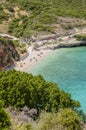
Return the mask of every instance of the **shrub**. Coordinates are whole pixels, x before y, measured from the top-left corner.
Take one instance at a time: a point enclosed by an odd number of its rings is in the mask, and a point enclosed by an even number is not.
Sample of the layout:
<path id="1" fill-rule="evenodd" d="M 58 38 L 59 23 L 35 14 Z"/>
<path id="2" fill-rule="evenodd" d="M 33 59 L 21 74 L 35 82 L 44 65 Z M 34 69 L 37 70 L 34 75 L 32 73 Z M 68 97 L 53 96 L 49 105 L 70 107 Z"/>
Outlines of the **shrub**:
<path id="1" fill-rule="evenodd" d="M 71 95 L 59 89 L 57 85 L 50 82 L 46 82 L 43 78 L 43 77 L 39 75 L 40 76 L 34 76 L 31 74 L 23 73 L 18 71 L 12 70 L 13 71 L 1 72 L 0 75 L 0 92 L 1 98 L 4 102 L 6 107 L 10 106 L 14 106 L 18 108 L 20 108 L 26 105 L 27 106 L 30 108 L 36 108 L 38 111 L 39 112 L 42 110 L 53 111 L 57 111 L 61 108 L 71 107 L 74 108 L 78 107 L 80 104 L 78 102 L 71 99 Z"/>
<path id="2" fill-rule="evenodd" d="M 11 12 L 15 12 L 12 6 L 11 8 L 10 6 L 9 11 Z"/>
<path id="3" fill-rule="evenodd" d="M 38 121 L 35 127 L 36 127 L 35 130 L 83 130 L 83 124 L 81 123 L 82 121 L 82 119 L 78 116 L 76 112 L 68 108 L 64 109 L 63 111 L 63 109 L 61 110 L 57 113 L 51 113 L 43 112 L 41 113 Z"/>
<path id="4" fill-rule="evenodd" d="M 3 105 L 1 99 L 0 102 L 0 130 L 9 130 L 9 129 L 11 125 L 10 119 L 9 116 L 5 110 L 4 111 Z"/>
<path id="5" fill-rule="evenodd" d="M 77 40 L 81 41 L 79 40 L 83 41 L 86 41 L 86 34 L 80 34 L 82 35 L 79 34 L 74 36 L 76 39 Z"/>
<path id="6" fill-rule="evenodd" d="M 29 34 L 31 37 L 32 33 L 29 33 L 29 30 L 35 33 L 36 35 L 36 31 L 42 31 L 51 32 L 51 33 L 55 32 L 55 26 L 53 30 L 52 26 L 49 26 L 49 25 L 58 23 L 58 16 L 68 16 L 73 17 L 82 18 L 86 19 L 86 1 L 84 0 L 75 0 L 69 1 L 71 0 L 65 0 L 63 3 L 63 0 L 31 0 L 14 0 L 15 1 L 8 0 L 9 3 L 6 6 L 12 5 L 9 8 L 13 7 L 13 5 L 17 6 L 21 9 L 26 10 L 29 15 L 27 16 L 19 16 L 19 21 L 17 21 L 14 20 L 14 19 L 10 22 L 9 27 L 9 32 L 19 37 L 21 36 L 25 38 L 27 38 Z M 65 25 L 63 25 L 65 29 L 70 29 L 74 26 L 63 24 Z M 19 22 L 22 21 L 22 27 L 19 26 Z M 0 13 L 1 15 L 2 18 L 4 15 L 2 17 L 2 13 Z M 40 22 L 40 26 L 39 24 Z M 11 10 L 12 12 L 12 9 Z M 23 29 L 20 29 L 21 28 Z"/>

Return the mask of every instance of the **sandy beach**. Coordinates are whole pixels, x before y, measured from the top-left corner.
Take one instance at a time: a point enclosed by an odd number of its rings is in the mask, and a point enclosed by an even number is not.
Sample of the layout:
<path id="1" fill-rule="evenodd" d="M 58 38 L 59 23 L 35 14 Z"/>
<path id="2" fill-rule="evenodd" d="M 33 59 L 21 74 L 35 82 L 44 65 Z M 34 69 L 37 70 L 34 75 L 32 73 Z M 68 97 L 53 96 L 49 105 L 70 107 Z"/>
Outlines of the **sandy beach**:
<path id="1" fill-rule="evenodd" d="M 29 47 L 27 51 L 28 51 L 29 55 L 23 60 L 21 60 L 15 63 L 15 69 L 20 71 L 27 72 L 28 72 L 30 68 L 44 58 L 52 52 L 53 50 L 48 49 L 50 50 L 41 50 L 37 51 L 32 49 L 32 45 L 31 47 Z"/>
<path id="2" fill-rule="evenodd" d="M 26 58 L 19 60 L 21 61 L 15 62 L 15 69 L 20 71 L 27 72 L 28 72 L 30 68 L 41 60 L 49 54 L 55 50 L 52 49 L 55 49 L 67 47 L 75 47 L 82 46 L 86 46 L 86 42 L 82 41 L 77 41 L 75 37 L 74 36 L 75 34 L 80 34 L 79 30 L 78 33 L 77 32 L 74 34 L 73 34 L 66 36 L 62 36 L 55 39 L 52 39 L 52 38 L 48 40 L 47 39 L 47 44 L 49 42 L 53 43 L 51 44 L 50 45 L 46 47 L 46 45 L 44 46 L 42 45 L 38 51 L 33 49 L 33 47 L 34 49 L 33 44 L 27 48 L 27 53 L 29 54 Z M 43 44 L 46 40 L 42 40 L 38 42 L 38 44 L 42 43 Z M 55 42 L 58 44 L 53 44 Z M 45 47 L 46 49 L 43 48 Z"/>

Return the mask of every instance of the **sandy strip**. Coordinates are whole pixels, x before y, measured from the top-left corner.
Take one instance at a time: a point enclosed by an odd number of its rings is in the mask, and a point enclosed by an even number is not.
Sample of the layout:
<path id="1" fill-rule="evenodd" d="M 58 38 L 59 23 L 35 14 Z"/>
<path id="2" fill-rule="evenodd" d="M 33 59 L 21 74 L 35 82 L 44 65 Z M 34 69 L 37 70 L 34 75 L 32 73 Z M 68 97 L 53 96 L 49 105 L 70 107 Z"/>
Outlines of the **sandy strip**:
<path id="1" fill-rule="evenodd" d="M 47 50 L 42 49 L 38 51 L 34 50 L 33 51 L 33 46 L 30 46 L 27 50 L 27 51 L 29 54 L 29 56 L 23 60 L 20 61 L 15 63 L 16 64 L 15 69 L 20 71 L 27 72 L 29 71 L 32 66 L 33 66 L 45 57 L 49 54 L 55 50 L 49 50 L 51 49 Z M 79 42 L 75 40 L 77 39 L 73 38 L 69 38 L 69 36 L 65 36 L 63 37 L 62 38 L 62 43 L 64 43 L 64 45 L 67 44 L 65 45 L 69 44 L 67 45 L 72 44 L 78 44 Z M 58 42 L 61 44 L 61 41 Z M 58 46 L 57 44 L 56 46 Z"/>
<path id="2" fill-rule="evenodd" d="M 27 72 L 28 72 L 30 68 L 44 58 L 54 50 L 43 50 L 37 51 L 33 50 L 32 51 L 30 47 L 28 51 L 29 52 L 29 56 L 23 60 L 20 61 L 15 63 L 16 64 L 15 69 L 20 71 Z"/>

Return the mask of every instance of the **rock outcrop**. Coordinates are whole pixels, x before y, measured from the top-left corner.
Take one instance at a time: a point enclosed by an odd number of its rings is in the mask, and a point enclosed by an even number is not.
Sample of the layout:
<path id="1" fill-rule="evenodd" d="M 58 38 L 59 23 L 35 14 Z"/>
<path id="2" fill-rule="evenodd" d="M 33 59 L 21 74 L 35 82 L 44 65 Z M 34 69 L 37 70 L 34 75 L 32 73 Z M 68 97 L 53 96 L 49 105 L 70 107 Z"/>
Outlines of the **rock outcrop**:
<path id="1" fill-rule="evenodd" d="M 13 41 L 6 38 L 0 38 L 0 70 L 2 70 L 9 66 L 14 64 L 14 62 L 19 60 L 20 58 L 20 57 L 17 50 L 16 49 L 15 45 L 14 45 Z"/>

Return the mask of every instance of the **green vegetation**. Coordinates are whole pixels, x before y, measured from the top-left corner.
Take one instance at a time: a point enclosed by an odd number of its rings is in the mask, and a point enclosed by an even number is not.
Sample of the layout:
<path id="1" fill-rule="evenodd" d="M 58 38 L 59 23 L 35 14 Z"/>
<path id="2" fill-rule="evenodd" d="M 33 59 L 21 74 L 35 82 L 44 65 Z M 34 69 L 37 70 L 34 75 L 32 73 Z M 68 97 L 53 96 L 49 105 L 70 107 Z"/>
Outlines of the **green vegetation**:
<path id="1" fill-rule="evenodd" d="M 80 106 L 79 102 L 72 99 L 71 100 L 71 95 L 67 93 L 62 90 L 60 90 L 56 84 L 50 82 L 46 82 L 41 75 L 35 76 L 34 76 L 31 74 L 26 73 L 17 71 L 16 70 L 12 70 L 10 71 L 0 72 L 0 101 L 1 99 L 4 103 L 4 106 L 7 107 L 15 107 L 19 109 L 19 110 L 26 105 L 27 106 L 30 108 L 34 108 L 37 109 L 38 115 L 39 117 L 34 124 L 34 122 L 28 123 L 30 124 L 25 124 L 14 126 L 15 128 L 14 130 L 57 130 L 57 128 L 61 128 L 61 130 L 82 130 L 82 120 L 79 116 L 76 111 L 79 106 Z M 1 110 L 0 112 L 4 113 L 2 116 L 4 119 L 6 116 L 6 122 L 4 128 L 10 125 L 8 114 L 4 117 L 5 112 L 0 105 Z M 4 121 L 0 119 L 2 122 Z M 44 112 L 41 111 L 46 111 Z"/>
<path id="2" fill-rule="evenodd" d="M 8 38 L 5 38 L 0 36 L 0 44 L 6 44 L 4 45 L 8 44 L 12 44 L 13 46 L 13 41 Z"/>
<path id="3" fill-rule="evenodd" d="M 38 124 L 37 122 L 36 126 L 35 130 L 82 130 L 83 126 L 81 122 L 82 122 L 82 121 L 75 111 L 72 110 L 68 108 L 64 109 L 63 111 L 63 109 L 56 113 L 52 113 L 42 112 L 40 115 L 39 119 L 38 120 Z"/>
<path id="4" fill-rule="evenodd" d="M 34 123 L 29 123 L 31 124 L 20 124 L 16 126 L 14 124 L 14 130 L 35 130 L 35 128 L 32 128 L 33 124 Z"/>
<path id="5" fill-rule="evenodd" d="M 59 129 L 64 130 L 82 130 L 83 125 L 82 120 L 80 116 L 85 120 L 86 118 L 83 113 L 75 112 L 80 105 L 79 102 L 72 99 L 71 100 L 71 95 L 59 89 L 57 85 L 51 82 L 46 82 L 42 76 L 41 75 L 35 76 L 34 75 L 25 73 L 13 70 L 12 71 L 0 72 L 0 129 L 3 130 L 9 130 L 11 124 L 10 119 L 8 115 L 3 107 L 3 105 L 2 101 L 4 102 L 4 106 L 5 108 L 10 107 L 10 106 L 15 107 L 20 110 L 20 109 L 26 105 L 27 106 L 31 109 L 32 108 L 38 109 L 37 110 L 38 114 L 38 118 L 35 123 L 27 124 L 19 124 L 19 127 L 15 127 L 15 129 L 13 130 L 55 130 Z M 39 33 L 37 32 L 42 32 L 55 33 L 56 29 L 55 25 L 59 24 L 62 28 L 62 25 L 65 29 L 69 29 L 73 26 L 69 25 L 71 24 L 67 25 L 64 23 L 60 24 L 60 21 L 58 16 L 66 17 L 81 18 L 86 19 L 86 1 L 84 0 L 51 0 L 6 0 L 6 2 L 0 2 L 0 24 L 9 24 L 9 27 L 8 32 L 13 35 L 20 37 L 29 38 L 33 34 L 37 35 Z M 0 36 L 0 44 L 11 44 L 17 46 L 18 48 L 21 52 L 22 53 L 26 52 L 25 44 L 19 44 L 18 41 L 12 41 L 7 38 L 1 38 Z M 75 37 L 79 40 L 86 40 L 86 36 L 84 35 L 76 35 Z M 33 48 L 37 48 L 38 44 L 35 44 Z M 25 11 L 22 14 L 21 11 Z M 81 114 L 79 116 L 77 113 Z"/>
<path id="6" fill-rule="evenodd" d="M 73 17 L 82 18 L 86 19 L 86 1 L 78 0 L 64 0 L 32 0 L 17 0 L 12 1 L 10 0 L 5 0 L 8 1 L 2 4 L 1 5 L 1 10 L 3 7 L 3 9 L 5 8 L 11 13 L 7 14 L 3 11 L 3 13 L 1 13 L 0 12 L 1 16 L 3 14 L 3 18 L 5 16 L 10 17 L 10 24 L 8 20 L 9 25 L 9 29 L 8 32 L 18 37 L 25 37 L 23 38 L 29 37 L 34 33 L 36 36 L 37 32 L 44 31 L 51 33 L 55 33 L 55 31 L 56 27 L 52 25 L 59 23 L 60 25 L 58 18 L 59 20 L 58 16 L 66 17 L 64 16 Z M 71 28 L 72 25 L 70 25 L 67 27 L 68 26 L 64 24 L 62 25 L 65 25 L 65 29 Z M 22 10 L 27 12 L 24 14 L 19 12 L 22 11 Z M 13 9 L 16 7 L 18 7 L 18 10 Z M 15 17 L 15 12 L 18 15 L 16 16 Z"/>
<path id="7" fill-rule="evenodd" d="M 86 41 L 86 34 L 78 34 L 74 36 L 76 39 L 76 40 L 81 41 Z"/>
<path id="8" fill-rule="evenodd" d="M 40 17 L 40 22 L 42 17 L 43 19 L 42 23 L 45 23 L 44 18 L 48 18 L 47 19 L 48 24 L 50 21 L 51 23 L 56 21 L 56 16 L 58 15 L 65 16 L 69 15 L 70 16 L 74 16 L 82 18 L 86 18 L 86 12 L 85 14 L 86 8 L 85 10 L 86 5 L 86 1 L 76 0 L 71 0 L 73 1 L 67 0 L 63 1 L 65 0 L 32 0 L 34 1 L 30 0 L 25 0 L 27 1 L 22 0 L 16 1 L 18 0 L 14 0 L 14 2 L 13 2 L 10 0 L 8 0 L 12 3 L 10 4 L 15 3 L 15 5 L 17 1 L 18 6 L 19 4 L 21 8 L 31 12 L 34 15 L 39 15 Z"/>
<path id="9" fill-rule="evenodd" d="M 0 4 L 0 21 L 7 20 L 9 16 L 10 15 L 6 15 L 6 13 L 2 10 L 4 9 L 1 3 Z"/>
<path id="10" fill-rule="evenodd" d="M 12 71 L 2 72 L 0 74 L 0 96 L 2 100 L 3 100 L 6 107 L 13 106 L 19 108 L 20 108 L 26 105 L 27 106 L 30 108 L 35 108 L 40 112 L 41 110 L 52 111 L 57 111 L 61 108 L 66 108 L 70 107 L 74 109 L 75 108 L 80 106 L 79 102 L 72 100 L 70 94 L 66 93 L 62 90 L 59 89 L 57 85 L 50 82 L 46 82 L 43 78 L 43 77 L 39 75 L 40 76 L 34 76 L 31 74 L 24 73 L 13 70 Z"/>
<path id="11" fill-rule="evenodd" d="M 21 53 L 19 54 L 23 54 L 27 52 L 26 48 L 26 44 L 22 43 L 18 43 L 20 42 L 18 40 L 14 40 L 14 41 L 9 38 L 5 37 L 7 38 L 1 37 L 0 38 L 0 44 L 3 44 L 1 45 L 5 44 L 5 47 L 7 45 L 11 45 L 12 47 L 17 48 L 17 50 Z"/>
<path id="12" fill-rule="evenodd" d="M 9 130 L 9 129 L 11 125 L 10 119 L 9 116 L 5 111 L 3 107 L 3 103 L 0 99 L 0 130 Z"/>
<path id="13" fill-rule="evenodd" d="M 48 112 L 42 111 L 39 117 L 36 121 L 32 122 L 31 122 L 28 124 L 24 124 L 20 125 L 20 124 L 16 126 L 14 126 L 14 130 L 83 130 L 83 128 L 84 124 L 83 124 L 82 120 L 77 113 L 69 108 L 64 108 L 66 109 L 61 109 L 60 111 L 55 113 L 54 112 L 50 113 L 52 112 Z"/>

